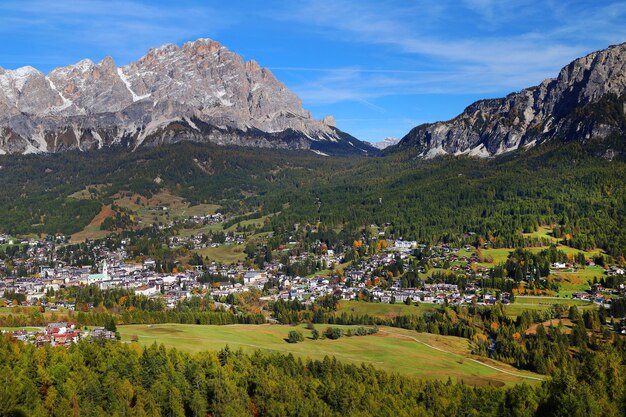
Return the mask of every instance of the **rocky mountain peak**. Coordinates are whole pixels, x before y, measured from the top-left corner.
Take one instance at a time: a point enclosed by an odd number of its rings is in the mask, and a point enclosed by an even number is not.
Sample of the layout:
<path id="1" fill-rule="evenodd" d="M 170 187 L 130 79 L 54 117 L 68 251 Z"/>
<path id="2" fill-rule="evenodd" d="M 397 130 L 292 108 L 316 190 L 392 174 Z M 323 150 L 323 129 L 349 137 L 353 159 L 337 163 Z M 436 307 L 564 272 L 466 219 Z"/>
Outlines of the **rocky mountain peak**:
<path id="1" fill-rule="evenodd" d="M 260 66 L 256 61 L 252 60 L 246 62 L 246 70 L 250 72 L 259 72 L 261 71 L 261 67 Z"/>
<path id="2" fill-rule="evenodd" d="M 335 121 L 334 116 L 330 115 L 326 115 L 322 120 L 325 125 L 334 127 L 336 126 L 336 122 Z"/>
<path id="3" fill-rule="evenodd" d="M 206 38 L 202 38 L 192 42 L 188 42 L 183 45 L 183 49 L 192 49 L 196 55 L 201 55 L 212 54 L 217 52 L 224 47 L 219 43 L 211 39 Z"/>

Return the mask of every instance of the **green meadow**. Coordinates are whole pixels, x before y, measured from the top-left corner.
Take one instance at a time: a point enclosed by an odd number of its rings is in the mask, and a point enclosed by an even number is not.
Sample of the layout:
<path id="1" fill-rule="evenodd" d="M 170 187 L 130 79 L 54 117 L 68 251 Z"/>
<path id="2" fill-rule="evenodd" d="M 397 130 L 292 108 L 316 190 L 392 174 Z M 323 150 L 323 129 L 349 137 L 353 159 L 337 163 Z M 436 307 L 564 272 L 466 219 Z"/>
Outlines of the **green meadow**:
<path id="1" fill-rule="evenodd" d="M 385 319 L 390 319 L 402 315 L 418 315 L 420 316 L 426 312 L 435 310 L 435 305 L 431 304 L 421 303 L 417 306 L 413 305 L 406 305 L 402 303 L 391 304 L 341 300 L 337 310 L 337 315 L 341 315 L 343 313 L 350 315 L 360 316 L 367 315 L 375 317 L 379 317 Z"/>
<path id="2" fill-rule="evenodd" d="M 544 311 L 549 310 L 553 305 L 558 304 L 562 305 L 568 308 L 573 305 L 577 307 L 579 310 L 592 309 L 596 307 L 593 303 L 581 300 L 574 300 L 565 298 L 547 297 L 516 296 L 514 303 L 505 306 L 506 314 L 512 317 L 518 317 L 524 310 Z"/>
<path id="3" fill-rule="evenodd" d="M 455 337 L 426 334 L 395 328 L 381 327 L 377 335 L 342 337 L 336 340 L 325 339 L 315 340 L 311 338 L 311 331 L 302 326 L 274 325 L 241 325 L 215 326 L 168 324 L 156 325 L 131 325 L 118 327 L 123 341 L 130 342 L 135 336 L 141 345 L 150 345 L 156 342 L 191 353 L 222 349 L 227 345 L 232 349 L 241 349 L 247 352 L 262 350 L 294 355 L 301 358 L 322 359 L 326 356 L 333 356 L 344 362 L 370 364 L 378 368 L 406 375 L 443 380 L 451 379 L 474 385 L 491 385 L 500 386 L 524 382 L 537 383 L 542 377 L 529 372 L 517 370 L 503 363 L 471 355 L 468 340 Z M 306 338 L 303 342 L 294 344 L 287 343 L 286 339 L 290 330 L 300 330 Z M 318 324 L 317 328 L 321 334 L 327 326 Z M 357 326 L 334 326 L 346 330 Z"/>

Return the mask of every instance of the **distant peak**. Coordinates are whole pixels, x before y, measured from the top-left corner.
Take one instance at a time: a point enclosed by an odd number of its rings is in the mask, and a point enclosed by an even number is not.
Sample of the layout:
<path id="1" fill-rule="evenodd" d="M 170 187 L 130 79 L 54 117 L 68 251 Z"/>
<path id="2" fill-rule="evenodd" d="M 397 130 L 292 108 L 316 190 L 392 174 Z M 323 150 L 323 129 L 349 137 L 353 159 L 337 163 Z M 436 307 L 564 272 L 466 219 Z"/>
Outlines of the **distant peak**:
<path id="1" fill-rule="evenodd" d="M 202 39 L 194 42 L 185 44 L 183 47 L 185 49 L 192 48 L 195 53 L 199 55 L 203 55 L 215 53 L 220 50 L 224 48 L 221 44 L 215 41 L 208 39 Z"/>
<path id="2" fill-rule="evenodd" d="M 395 145 L 401 141 L 398 138 L 388 137 L 383 140 L 378 142 L 374 142 L 370 144 L 376 148 L 382 150 Z"/>
<path id="3" fill-rule="evenodd" d="M 520 149 L 526 149 L 545 142 L 584 141 L 591 139 L 604 140 L 613 136 L 621 137 L 625 134 L 621 120 L 605 116 L 606 108 L 622 109 L 621 98 L 626 92 L 626 42 L 584 55 L 572 61 L 560 70 L 557 77 L 543 80 L 539 85 L 526 88 L 501 98 L 479 100 L 471 104 L 459 115 L 448 121 L 425 124 L 415 127 L 400 142 L 399 148 L 408 149 L 413 148 L 418 156 L 428 158 L 442 154 L 490 157 Z"/>
<path id="4" fill-rule="evenodd" d="M 200 38 L 198 39 L 193 41 L 189 41 L 183 44 L 183 48 L 184 47 L 188 45 L 192 45 L 190 46 L 201 44 L 216 44 L 220 46 L 222 46 L 220 43 L 210 38 Z"/>

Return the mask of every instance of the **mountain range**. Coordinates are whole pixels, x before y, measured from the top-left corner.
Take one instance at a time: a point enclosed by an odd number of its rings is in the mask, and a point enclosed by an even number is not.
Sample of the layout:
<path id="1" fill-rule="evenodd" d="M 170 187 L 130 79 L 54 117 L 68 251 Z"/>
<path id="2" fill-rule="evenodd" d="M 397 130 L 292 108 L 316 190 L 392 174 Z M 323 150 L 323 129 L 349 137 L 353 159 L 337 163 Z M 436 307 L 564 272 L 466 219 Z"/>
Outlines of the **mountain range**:
<path id="1" fill-rule="evenodd" d="M 182 141 L 209 142 L 224 145 L 309 149 L 321 154 L 334 153 L 374 154 L 378 150 L 337 129 L 331 116 L 316 121 L 302 106 L 301 100 L 269 71 L 251 60 L 246 62 L 239 56 L 213 40 L 202 39 L 180 46 L 169 44 L 151 50 L 138 61 L 119 68 L 109 56 L 98 63 L 87 60 L 51 71 L 47 76 L 30 66 L 12 70 L 0 69 L 0 154 L 13 153 L 55 152 L 75 149 L 87 150 L 119 145 L 132 149 Z"/>
<path id="2" fill-rule="evenodd" d="M 465 155 L 477 157 L 489 157 L 519 149 L 526 149 L 545 142 L 616 138 L 622 145 L 626 130 L 626 42 L 575 60 L 560 71 L 557 77 L 501 98 L 476 101 L 452 120 L 418 125 L 396 144 L 396 140 L 387 140 L 374 144 L 363 142 L 336 128 L 333 116 L 316 121 L 302 106 L 301 100 L 270 72 L 253 61 L 246 61 L 213 40 L 201 39 L 181 46 L 169 44 L 151 50 L 136 62 L 118 68 L 110 56 L 97 63 L 87 60 L 52 71 L 46 75 L 29 66 L 13 70 L 0 69 L 0 154 L 16 154 L 98 149 L 115 145 L 130 149 L 187 141 L 270 148 L 307 149 L 322 155 L 352 154 L 361 155 L 407 151 L 419 158 L 429 159 L 442 155 Z M 621 150 L 605 149 L 603 156 L 612 157 Z"/>

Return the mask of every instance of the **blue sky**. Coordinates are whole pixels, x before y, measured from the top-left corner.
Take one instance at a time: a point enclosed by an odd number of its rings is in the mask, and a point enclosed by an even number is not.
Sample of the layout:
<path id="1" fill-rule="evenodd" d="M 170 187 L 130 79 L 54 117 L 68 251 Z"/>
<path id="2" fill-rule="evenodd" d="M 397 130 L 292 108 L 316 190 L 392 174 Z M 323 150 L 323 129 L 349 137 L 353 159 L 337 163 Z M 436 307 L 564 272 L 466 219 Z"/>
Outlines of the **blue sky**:
<path id="1" fill-rule="evenodd" d="M 401 137 L 417 124 L 451 118 L 476 99 L 501 96 L 541 82 L 545 78 L 555 76 L 560 68 L 579 56 L 626 40 L 626 1 L 511 0 L 385 0 L 217 1 L 131 1 L 3 0 L 0 4 L 0 66 L 11 69 L 30 64 L 43 72 L 87 58 L 97 61 L 110 54 L 120 66 L 136 60 L 150 48 L 166 43 L 181 43 L 201 37 L 213 38 L 247 59 L 254 59 L 267 68 L 302 98 L 304 106 L 318 118 L 333 113 L 339 127 L 363 140 L 378 141 L 388 136 Z"/>

